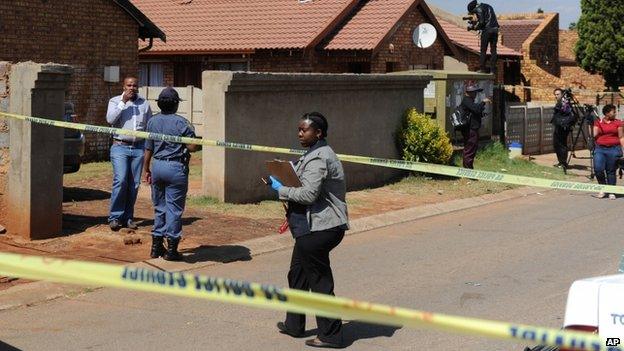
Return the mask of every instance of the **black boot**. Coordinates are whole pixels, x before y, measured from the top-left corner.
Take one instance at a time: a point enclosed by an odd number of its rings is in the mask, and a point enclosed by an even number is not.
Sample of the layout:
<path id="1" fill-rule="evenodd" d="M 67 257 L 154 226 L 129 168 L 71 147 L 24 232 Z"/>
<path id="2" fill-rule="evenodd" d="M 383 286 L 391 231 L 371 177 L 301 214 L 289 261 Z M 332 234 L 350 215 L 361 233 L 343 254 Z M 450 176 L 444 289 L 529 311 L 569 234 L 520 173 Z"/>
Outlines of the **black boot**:
<path id="1" fill-rule="evenodd" d="M 161 236 L 156 236 L 152 235 L 152 242 L 150 258 L 157 258 L 163 256 L 163 255 L 166 251 L 166 250 L 163 244 L 164 238 Z"/>
<path id="2" fill-rule="evenodd" d="M 166 238 L 167 242 L 167 249 L 164 255 L 163 254 L 163 259 L 167 260 L 168 261 L 182 261 L 183 256 L 178 252 L 178 245 L 180 241 L 180 237 L 176 238 L 168 237 Z"/>

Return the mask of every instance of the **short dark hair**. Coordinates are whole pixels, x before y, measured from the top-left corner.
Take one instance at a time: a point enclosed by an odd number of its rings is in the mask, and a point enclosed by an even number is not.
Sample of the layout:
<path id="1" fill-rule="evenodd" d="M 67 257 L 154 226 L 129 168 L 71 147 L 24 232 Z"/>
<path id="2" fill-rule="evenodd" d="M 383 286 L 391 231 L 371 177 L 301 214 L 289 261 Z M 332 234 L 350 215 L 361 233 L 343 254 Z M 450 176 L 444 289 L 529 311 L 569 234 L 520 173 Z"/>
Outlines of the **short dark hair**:
<path id="1" fill-rule="evenodd" d="M 614 110 L 616 110 L 616 106 L 612 104 L 608 104 L 604 106 L 602 110 L 603 114 L 604 115 L 605 115 L 610 112 Z"/>
<path id="2" fill-rule="evenodd" d="M 327 119 L 321 113 L 317 112 L 310 112 L 305 114 L 300 118 L 303 120 L 309 120 L 312 127 L 318 130 L 320 130 L 322 135 L 321 138 L 327 137 L 328 125 Z"/>
<path id="3" fill-rule="evenodd" d="M 562 93 L 563 93 L 563 89 L 561 88 L 556 88 L 553 90 L 553 94 L 554 93 L 558 91 Z"/>
<path id="4" fill-rule="evenodd" d="M 174 114 L 178 111 L 179 101 L 175 99 L 169 98 L 162 98 L 157 100 L 157 104 L 160 109 L 162 114 Z"/>

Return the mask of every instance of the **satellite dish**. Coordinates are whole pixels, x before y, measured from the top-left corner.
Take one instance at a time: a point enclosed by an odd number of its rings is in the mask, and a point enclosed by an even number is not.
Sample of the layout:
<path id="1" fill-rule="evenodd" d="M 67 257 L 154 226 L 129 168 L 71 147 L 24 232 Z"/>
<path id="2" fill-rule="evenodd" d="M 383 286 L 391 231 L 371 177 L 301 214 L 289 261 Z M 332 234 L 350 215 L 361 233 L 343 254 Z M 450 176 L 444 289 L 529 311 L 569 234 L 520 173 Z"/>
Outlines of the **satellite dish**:
<path id="1" fill-rule="evenodd" d="M 431 46 L 435 41 L 437 37 L 437 32 L 435 28 L 432 24 L 426 23 L 422 23 L 416 27 L 413 33 L 413 41 L 416 46 L 420 48 L 427 48 Z"/>

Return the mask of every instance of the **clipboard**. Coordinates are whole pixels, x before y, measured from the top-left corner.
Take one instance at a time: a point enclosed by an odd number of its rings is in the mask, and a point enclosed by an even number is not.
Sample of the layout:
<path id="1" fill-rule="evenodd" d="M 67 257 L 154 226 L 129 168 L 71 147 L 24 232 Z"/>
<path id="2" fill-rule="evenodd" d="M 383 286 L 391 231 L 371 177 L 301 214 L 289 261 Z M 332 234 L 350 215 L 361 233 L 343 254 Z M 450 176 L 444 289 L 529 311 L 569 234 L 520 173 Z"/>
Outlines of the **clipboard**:
<path id="1" fill-rule="evenodd" d="M 270 175 L 275 177 L 280 180 L 284 186 L 291 187 L 301 187 L 302 185 L 295 171 L 291 162 L 276 159 L 271 161 L 266 161 L 266 165 Z"/>

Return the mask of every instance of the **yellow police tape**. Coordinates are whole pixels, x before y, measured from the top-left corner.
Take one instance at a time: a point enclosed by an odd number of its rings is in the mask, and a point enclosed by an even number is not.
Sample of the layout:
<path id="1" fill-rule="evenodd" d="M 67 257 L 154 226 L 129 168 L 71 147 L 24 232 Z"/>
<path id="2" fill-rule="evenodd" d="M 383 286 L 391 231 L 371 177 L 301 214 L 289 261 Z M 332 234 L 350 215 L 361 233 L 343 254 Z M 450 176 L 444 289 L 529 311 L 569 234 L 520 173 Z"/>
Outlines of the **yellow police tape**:
<path id="1" fill-rule="evenodd" d="M 337 154 L 341 160 L 354 163 L 435 174 L 519 185 L 587 192 L 600 192 L 620 194 L 624 194 L 624 187 L 620 186 L 605 185 L 555 180 L 476 170 L 450 166 L 417 162 L 392 159 L 376 158 L 341 154 Z M 99 133 L 127 135 L 148 139 L 209 146 L 221 147 L 233 149 L 299 155 L 303 154 L 304 150 L 274 147 L 240 143 L 183 137 L 138 131 L 60 121 L 0 112 L 0 116 L 51 126 L 67 128 Z"/>
<path id="2" fill-rule="evenodd" d="M 75 261 L 45 257 L 0 253 L 0 274 L 22 278 L 72 284 L 101 286 L 195 298 L 245 305 L 268 309 L 294 312 L 346 319 L 350 319 L 393 326 L 402 326 L 434 329 L 457 333 L 551 345 L 584 350 L 596 350 L 623 351 L 622 349 L 605 346 L 606 340 L 594 334 L 579 332 L 571 332 L 525 325 L 439 314 L 396 307 L 313 293 L 242 281 L 210 277 L 179 272 L 169 272 L 143 268 L 100 263 Z"/>

